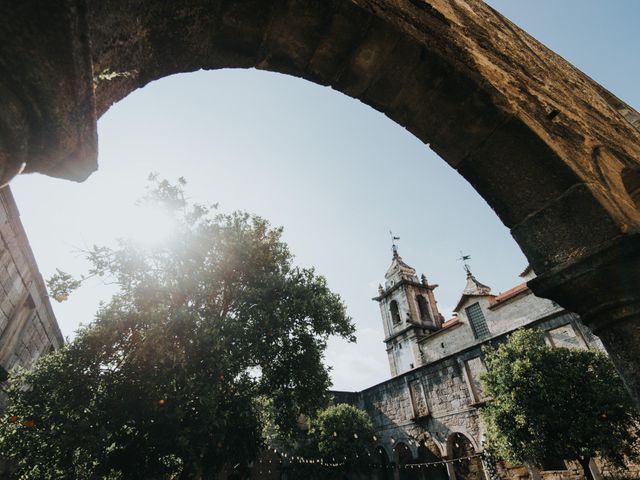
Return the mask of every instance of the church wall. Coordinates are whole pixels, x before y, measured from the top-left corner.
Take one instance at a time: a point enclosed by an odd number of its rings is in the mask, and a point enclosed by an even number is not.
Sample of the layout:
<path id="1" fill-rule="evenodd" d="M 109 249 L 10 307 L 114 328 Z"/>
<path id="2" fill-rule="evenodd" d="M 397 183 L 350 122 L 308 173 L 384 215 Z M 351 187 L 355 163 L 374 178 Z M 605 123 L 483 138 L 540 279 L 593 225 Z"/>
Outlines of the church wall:
<path id="1" fill-rule="evenodd" d="M 482 450 L 483 429 L 479 409 L 485 399 L 480 388 L 480 374 L 485 370 L 482 349 L 485 345 L 499 343 L 507 339 L 510 330 L 462 349 L 449 356 L 420 367 L 358 393 L 357 406 L 367 411 L 373 422 L 378 445 L 383 447 L 391 455 L 395 445 L 401 442 L 409 445 L 413 458 L 417 458 L 417 442 L 426 435 L 439 448 L 441 456 L 451 458 L 448 441 L 454 433 L 461 433 L 470 440 L 475 451 Z M 601 348 L 597 338 L 581 325 L 576 315 L 544 304 L 537 312 L 551 311 L 550 315 L 534 319 L 529 318 L 521 324 L 542 329 L 548 337 L 553 332 L 568 332 L 564 340 L 569 346 Z M 553 472 L 542 472 L 542 479 L 567 480 L 577 480 L 580 476 L 579 470 L 570 465 L 568 470 Z M 499 469 L 501 478 L 520 478 L 527 471 L 518 466 L 507 468 L 501 464 Z M 543 301 L 529 294 L 514 299 L 513 303 L 522 302 L 524 309 L 531 307 L 532 302 Z M 518 305 L 512 305 L 511 312 L 523 311 Z M 462 326 L 452 328 L 462 330 L 460 337 L 464 337 Z M 497 323 L 503 319 L 497 315 Z M 507 311 L 508 304 L 501 307 Z"/>
<path id="2" fill-rule="evenodd" d="M 480 424 L 476 405 L 476 400 L 472 398 L 465 372 L 464 361 L 480 355 L 480 349 L 472 349 L 459 356 L 446 359 L 431 365 L 421 367 L 366 390 L 360 393 L 360 406 L 368 412 L 373 421 L 379 443 L 391 450 L 394 444 L 400 442 L 407 443 L 416 457 L 416 440 L 426 431 L 444 455 L 446 451 L 446 440 L 452 432 L 462 432 L 476 443 L 480 435 Z M 417 397 L 422 396 L 422 405 L 416 404 Z M 419 387 L 417 396 L 415 385 Z M 412 400 L 412 386 L 414 395 Z"/>
<path id="3" fill-rule="evenodd" d="M 437 456 L 448 458 L 462 458 L 482 450 L 483 428 L 479 409 L 487 399 L 482 391 L 481 374 L 486 371 L 483 348 L 490 345 L 494 346 L 506 340 L 511 332 L 521 327 L 534 327 L 544 331 L 546 342 L 555 347 L 572 348 L 602 348 L 601 342 L 580 321 L 578 316 L 563 309 L 551 301 L 537 297 L 522 284 L 498 296 L 491 295 L 488 288 L 469 276 L 482 289 L 479 294 L 465 293 L 458 307 L 458 321 L 447 323 L 446 327 L 435 331 L 406 324 L 406 313 L 411 310 L 413 319 L 419 320 L 414 287 L 404 285 L 386 293 L 382 291 L 379 298 L 385 326 L 391 326 L 391 335 L 385 335 L 392 378 L 350 397 L 350 402 L 367 411 L 373 421 L 377 446 L 384 449 L 390 459 L 399 446 L 409 448 L 413 459 L 417 459 L 419 442 L 423 441 L 433 445 Z M 477 303 L 481 307 L 488 331 L 482 338 L 476 338 L 465 308 Z M 542 478 L 552 480 L 578 480 L 580 471 L 569 465 L 566 470 L 541 472 Z M 498 467 L 500 478 L 519 479 L 528 474 L 524 466 L 509 466 L 499 462 Z M 397 301 L 402 321 L 394 326 L 391 319 L 390 306 L 391 299 Z M 472 465 L 481 469 L 478 458 L 448 465 L 454 469 Z M 414 352 L 417 367 L 403 372 L 408 352 Z M 395 268 L 393 263 L 387 275 L 387 288 L 392 288 L 396 279 L 388 274 Z M 458 446 L 468 440 L 471 450 L 461 454 Z M 466 471 L 470 478 L 480 478 L 481 473 Z M 429 303 L 435 305 L 435 297 L 429 289 Z M 525 280 L 531 279 L 535 275 L 529 268 Z M 409 274 L 414 270 L 402 262 L 402 266 Z M 394 256 L 394 262 L 401 261 L 399 256 Z M 400 342 L 403 350 L 397 349 Z"/>
<path id="4" fill-rule="evenodd" d="M 6 372 L 17 366 L 28 367 L 39 357 L 53 349 L 60 347 L 63 343 L 63 338 L 50 305 L 45 285 L 37 266 L 19 217 L 19 213 L 9 187 L 0 190 L 0 367 Z M 0 397 L 0 410 L 4 401 Z"/>
<path id="5" fill-rule="evenodd" d="M 436 333 L 428 337 L 421 342 L 422 361 L 426 364 L 438 360 L 470 346 L 482 344 L 486 339 L 476 339 L 466 314 L 465 308 L 475 303 L 479 303 L 485 317 L 492 338 L 493 337 L 509 332 L 543 318 L 562 312 L 562 308 L 555 305 L 551 301 L 537 297 L 530 293 L 524 293 L 516 298 L 501 305 L 491 307 L 490 297 L 471 297 L 464 302 L 459 310 L 460 325 Z"/>

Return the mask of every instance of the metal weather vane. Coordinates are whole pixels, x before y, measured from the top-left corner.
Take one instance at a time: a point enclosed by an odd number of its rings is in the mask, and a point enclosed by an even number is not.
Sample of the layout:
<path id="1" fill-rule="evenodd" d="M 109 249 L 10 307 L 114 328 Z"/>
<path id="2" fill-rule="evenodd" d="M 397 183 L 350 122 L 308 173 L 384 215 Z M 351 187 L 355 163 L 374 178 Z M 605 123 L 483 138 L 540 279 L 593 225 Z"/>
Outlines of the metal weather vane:
<path id="1" fill-rule="evenodd" d="M 467 274 L 471 275 L 470 267 L 467 262 L 467 261 L 471 259 L 471 255 L 465 255 L 461 250 L 460 252 L 461 256 L 458 260 L 463 262 L 464 268 Z"/>
<path id="2" fill-rule="evenodd" d="M 397 236 L 394 236 L 393 232 L 390 230 L 389 232 L 391 237 L 392 245 L 392 250 L 394 254 L 397 254 L 398 247 L 397 246 L 396 241 L 401 239 Z"/>

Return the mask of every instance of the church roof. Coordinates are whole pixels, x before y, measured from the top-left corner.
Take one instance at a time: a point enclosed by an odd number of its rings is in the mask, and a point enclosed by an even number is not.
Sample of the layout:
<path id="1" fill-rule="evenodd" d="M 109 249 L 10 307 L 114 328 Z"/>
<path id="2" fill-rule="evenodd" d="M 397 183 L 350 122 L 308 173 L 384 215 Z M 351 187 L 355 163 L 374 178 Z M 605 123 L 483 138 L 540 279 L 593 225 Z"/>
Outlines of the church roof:
<path id="1" fill-rule="evenodd" d="M 392 263 L 385 274 L 386 288 L 389 288 L 395 284 L 403 280 L 418 282 L 417 274 L 415 269 L 404 262 L 396 249 L 394 249 Z"/>
<path id="2" fill-rule="evenodd" d="M 460 308 L 466 299 L 470 297 L 483 296 L 493 296 L 491 293 L 491 288 L 488 286 L 483 284 L 476 279 L 469 270 L 467 273 L 467 282 L 460 299 L 454 309 L 455 312 L 459 311 Z"/>
<path id="3" fill-rule="evenodd" d="M 482 296 L 490 294 L 491 288 L 483 284 L 476 279 L 471 272 L 468 272 L 467 277 L 467 282 L 465 287 L 463 291 L 463 295 L 474 296 L 480 295 Z"/>
<path id="4" fill-rule="evenodd" d="M 402 274 L 416 276 L 416 270 L 412 267 L 405 263 L 400 255 L 396 252 L 394 252 L 392 262 L 390 266 L 385 275 L 385 278 L 389 278 L 399 273 Z"/>
<path id="5" fill-rule="evenodd" d="M 530 264 L 529 263 L 522 273 L 519 274 L 520 277 L 525 277 L 530 273 L 533 271 L 533 270 Z"/>
<path id="6" fill-rule="evenodd" d="M 491 303 L 490 308 L 492 308 L 501 304 L 519 295 L 524 292 L 528 292 L 528 287 L 526 281 L 504 292 L 493 298 Z"/>

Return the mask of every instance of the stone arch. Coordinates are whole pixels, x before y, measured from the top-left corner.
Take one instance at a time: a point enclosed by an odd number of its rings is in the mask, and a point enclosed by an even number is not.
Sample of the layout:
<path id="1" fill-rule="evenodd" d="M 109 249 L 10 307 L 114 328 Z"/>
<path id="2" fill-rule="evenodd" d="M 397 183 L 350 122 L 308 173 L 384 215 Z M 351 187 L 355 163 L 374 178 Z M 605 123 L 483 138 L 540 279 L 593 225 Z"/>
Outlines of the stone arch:
<path id="1" fill-rule="evenodd" d="M 483 480 L 484 476 L 481 458 L 473 455 L 478 453 L 478 449 L 474 445 L 470 437 L 460 432 L 452 432 L 447 441 L 447 448 L 449 459 L 453 461 L 450 470 L 452 470 L 456 480 Z"/>
<path id="2" fill-rule="evenodd" d="M 394 455 L 394 462 L 396 466 L 394 480 L 418 480 L 418 469 L 414 469 L 410 467 L 414 462 L 415 464 L 413 453 L 410 446 L 406 443 L 401 441 L 395 444 L 393 453 Z"/>
<path id="3" fill-rule="evenodd" d="M 628 167 L 623 170 L 621 175 L 623 184 L 627 192 L 631 198 L 636 208 L 640 209 L 640 167 L 636 168 L 630 168 Z"/>
<path id="4" fill-rule="evenodd" d="M 419 319 L 423 322 L 433 322 L 431 315 L 428 301 L 423 294 L 417 294 L 415 298 L 418 309 Z"/>
<path id="5" fill-rule="evenodd" d="M 398 300 L 391 300 L 391 301 L 389 305 L 392 322 L 395 325 L 401 323 L 401 317 L 399 311 L 399 305 L 397 301 Z"/>
<path id="6" fill-rule="evenodd" d="M 463 437 L 471 444 L 474 453 L 478 453 L 482 451 L 481 447 L 476 440 L 473 435 L 471 435 L 467 429 L 461 426 L 454 426 L 456 427 L 450 428 L 450 432 L 448 436 L 446 441 L 445 448 L 446 454 L 448 458 L 452 458 L 453 452 L 451 448 L 452 444 L 452 439 L 455 437 Z"/>
<path id="7" fill-rule="evenodd" d="M 417 463 L 432 463 L 442 461 L 442 450 L 431 436 L 424 434 L 419 437 L 417 453 Z M 420 469 L 422 475 L 422 479 L 427 480 L 448 480 L 448 475 L 446 466 L 442 464 L 425 467 Z"/>
<path id="8" fill-rule="evenodd" d="M 387 454 L 386 449 L 382 446 L 377 446 L 374 450 L 373 456 L 374 464 L 378 467 L 375 468 L 373 478 L 376 480 L 391 480 L 393 475 L 390 469 L 389 455 Z"/>
<path id="9" fill-rule="evenodd" d="M 97 119 L 113 104 L 147 83 L 169 75 L 202 69 L 257 68 L 293 75 L 338 90 L 382 112 L 432 148 L 474 186 L 513 234 L 538 276 L 530 285 L 534 292 L 576 312 L 601 335 L 614 360 L 640 407 L 640 381 L 637 377 L 640 337 L 640 296 L 610 278 L 618 275 L 627 279 L 626 286 L 640 283 L 640 210 L 632 205 L 621 181 L 610 181 L 626 169 L 640 169 L 640 134 L 627 118 L 636 118 L 637 113 L 551 51 L 519 29 L 480 0 L 439 0 L 391 2 L 380 0 L 160 0 L 88 0 L 84 2 L 53 2 L 45 8 L 37 2 L 29 2 L 20 9 L 4 9 L 5 41 L 0 47 L 0 133 L 0 185 L 26 167 L 25 171 L 83 180 L 97 167 Z"/>

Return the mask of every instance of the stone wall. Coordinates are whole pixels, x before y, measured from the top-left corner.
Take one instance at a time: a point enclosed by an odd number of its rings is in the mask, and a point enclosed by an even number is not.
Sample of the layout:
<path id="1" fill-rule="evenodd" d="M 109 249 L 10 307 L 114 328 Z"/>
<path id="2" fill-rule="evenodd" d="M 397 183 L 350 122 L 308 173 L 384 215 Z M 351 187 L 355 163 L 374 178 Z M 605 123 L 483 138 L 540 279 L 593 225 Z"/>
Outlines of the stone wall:
<path id="1" fill-rule="evenodd" d="M 492 296 L 472 297 L 465 300 L 461 305 L 459 311 L 459 325 L 441 331 L 424 339 L 421 343 L 421 349 L 424 363 L 429 363 L 455 353 L 472 345 L 482 344 L 487 339 L 476 339 L 469 323 L 465 308 L 474 303 L 478 303 L 482 309 L 490 332 L 492 337 L 498 336 L 547 317 L 561 313 L 563 309 L 549 300 L 537 297 L 532 294 L 530 290 L 526 290 L 512 300 L 498 305 L 492 304 Z"/>
<path id="2" fill-rule="evenodd" d="M 503 305 L 496 311 L 487 315 L 487 321 L 494 336 L 477 342 L 469 327 L 462 322 L 452 329 L 445 329 L 429 337 L 434 344 L 452 338 L 456 340 L 458 348 L 425 365 L 358 393 L 336 392 L 336 403 L 343 401 L 354 404 L 368 412 L 374 424 L 378 447 L 382 448 L 392 462 L 396 461 L 396 447 L 400 444 L 407 445 L 415 462 L 419 462 L 418 448 L 421 442 L 429 443 L 438 458 L 453 459 L 461 456 L 456 450 L 460 437 L 469 442 L 472 454 L 482 451 L 483 427 L 478 409 L 485 400 L 478 380 L 484 368 L 482 346 L 505 341 L 512 330 L 524 324 L 542 329 L 549 343 L 563 342 L 562 346 L 602 348 L 601 344 L 591 332 L 581 324 L 577 315 L 565 311 L 547 301 L 525 292 L 510 304 Z M 567 470 L 542 472 L 542 478 L 571 480 L 579 478 L 579 467 L 568 465 Z M 526 468 L 499 464 L 500 478 L 529 478 Z M 509 327 L 509 313 L 514 315 L 513 327 Z M 483 478 L 482 473 L 474 473 L 470 478 Z M 526 310 L 532 315 L 527 318 L 523 317 Z M 454 463 L 451 470 L 460 466 Z"/>
<path id="3" fill-rule="evenodd" d="M 396 443 L 403 442 L 411 448 L 413 454 L 416 458 L 418 443 L 425 432 L 432 439 L 439 450 L 440 455 L 446 455 L 447 440 L 452 432 L 461 432 L 470 438 L 477 450 L 478 446 L 476 439 L 480 437 L 478 412 L 475 405 L 477 401 L 471 397 L 471 393 L 464 369 L 464 361 L 480 356 L 479 347 L 469 350 L 458 356 L 448 358 L 417 369 L 365 390 L 361 392 L 359 406 L 367 411 L 372 418 L 380 446 L 393 458 L 393 448 Z"/>
<path id="4" fill-rule="evenodd" d="M 28 367 L 43 354 L 61 346 L 64 341 L 50 304 L 44 282 L 39 272 L 20 219 L 18 210 L 9 188 L 0 189 L 0 375 L 5 376 L 8 371 L 17 366 Z M 0 409 L 4 400 L 0 396 Z"/>

